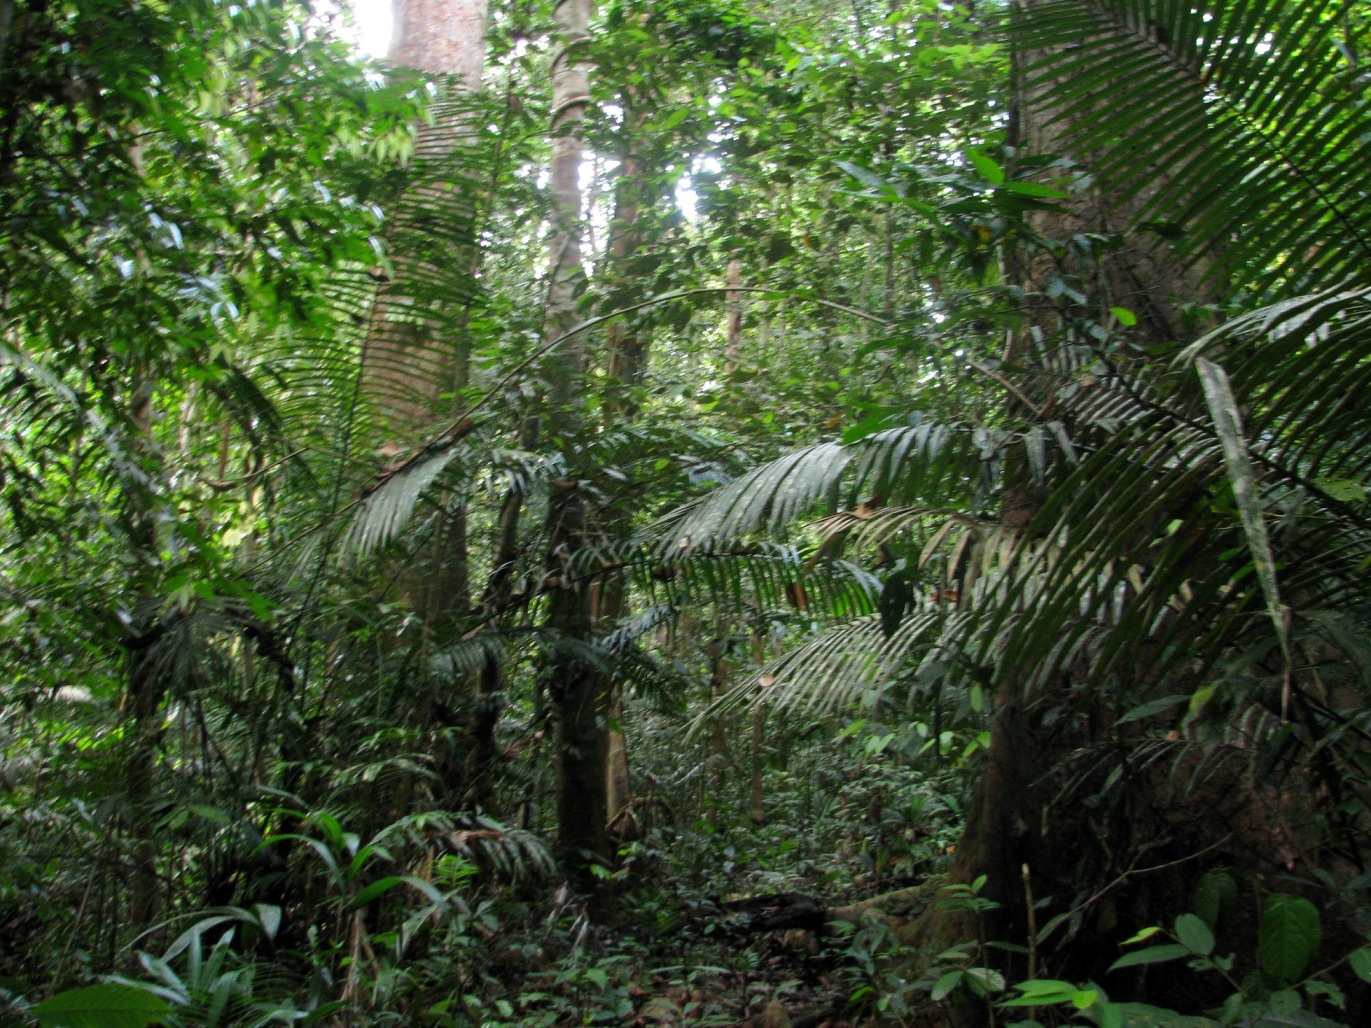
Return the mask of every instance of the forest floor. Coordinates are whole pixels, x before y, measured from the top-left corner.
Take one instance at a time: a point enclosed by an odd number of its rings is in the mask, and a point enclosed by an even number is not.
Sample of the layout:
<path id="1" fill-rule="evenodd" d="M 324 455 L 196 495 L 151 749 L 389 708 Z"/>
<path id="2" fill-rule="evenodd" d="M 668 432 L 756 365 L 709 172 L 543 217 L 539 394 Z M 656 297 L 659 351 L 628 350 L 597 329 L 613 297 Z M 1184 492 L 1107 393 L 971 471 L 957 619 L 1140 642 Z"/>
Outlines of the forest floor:
<path id="1" fill-rule="evenodd" d="M 932 891 L 925 885 L 905 886 L 855 902 L 831 905 L 811 894 L 783 893 L 701 902 L 668 928 L 647 930 L 629 920 L 598 931 L 595 956 L 583 951 L 578 962 L 561 961 L 558 970 L 530 974 L 533 990 L 522 993 L 519 1001 L 533 1017 L 550 1016 L 546 1024 L 597 1023 L 629 1025 L 734 1025 L 755 1028 L 839 1028 L 911 1022 L 892 1015 L 927 997 L 926 989 L 915 989 L 899 970 L 899 939 Z"/>

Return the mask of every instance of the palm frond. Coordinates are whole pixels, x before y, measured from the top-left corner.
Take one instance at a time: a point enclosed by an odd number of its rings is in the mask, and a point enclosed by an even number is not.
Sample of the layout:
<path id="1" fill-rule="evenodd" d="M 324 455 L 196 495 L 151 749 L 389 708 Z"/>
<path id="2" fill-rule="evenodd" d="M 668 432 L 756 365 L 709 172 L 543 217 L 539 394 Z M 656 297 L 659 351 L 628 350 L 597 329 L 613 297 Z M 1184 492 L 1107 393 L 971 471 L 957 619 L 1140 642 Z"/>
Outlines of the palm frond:
<path id="1" fill-rule="evenodd" d="M 764 701 L 776 711 L 811 713 L 859 706 L 864 698 L 898 675 L 916 653 L 922 653 L 927 660 L 945 660 L 948 655 L 940 650 L 941 640 L 954 638 L 968 628 L 967 616 L 932 607 L 903 618 L 896 631 L 887 635 L 879 615 L 860 618 L 816 636 L 769 665 L 744 688 L 733 690 L 727 702 Z"/>
<path id="2" fill-rule="evenodd" d="M 1371 117 L 1354 64 L 1340 51 L 1335 36 L 1343 0 L 1307 0 L 1297 5 L 1271 0 L 1192 3 L 1187 0 L 1041 0 L 1021 6 L 1011 29 L 1011 43 L 1023 58 L 1027 90 L 1051 97 L 1052 115 L 1063 145 L 1107 186 L 1126 194 L 1151 193 L 1139 222 L 1179 229 L 1178 248 L 1192 261 L 1210 260 L 1216 275 L 1232 274 L 1263 287 L 1279 282 L 1309 292 L 1351 277 L 1364 279 L 1371 262 L 1371 195 L 1364 189 L 1364 144 Z"/>
<path id="3" fill-rule="evenodd" d="M 445 849 L 468 860 L 496 883 L 513 883 L 550 880 L 556 875 L 556 862 L 546 844 L 537 835 L 523 829 L 509 828 L 487 817 L 466 817 L 454 829 L 435 837 Z"/>
<path id="4" fill-rule="evenodd" d="M 453 491 L 467 495 L 480 487 L 498 493 L 529 494 L 566 473 L 565 459 L 560 453 L 538 453 L 508 448 L 483 446 L 474 420 L 464 416 L 396 467 L 384 473 L 347 512 L 350 520 L 342 540 L 343 548 L 365 556 L 394 540 L 411 524 L 418 504 L 455 460 L 464 471 L 463 481 L 446 485 Z M 596 555 L 589 551 L 579 557 L 584 563 L 596 559 Z"/>
<path id="5" fill-rule="evenodd" d="M 983 431 L 926 421 L 914 426 L 886 430 L 845 446 L 836 442 L 823 442 L 788 454 L 755 469 L 661 520 L 656 528 L 660 541 L 657 549 L 663 560 L 671 560 L 694 549 L 707 549 L 762 529 L 773 531 L 803 515 L 815 513 L 822 504 L 835 511 L 845 497 L 849 508 L 855 508 L 868 496 L 877 498 L 875 505 L 900 499 L 934 501 L 965 497 L 986 486 L 987 462 L 997 454 L 1000 440 Z"/>
<path id="6" fill-rule="evenodd" d="M 485 632 L 459 641 L 443 648 L 430 659 L 430 670 L 441 677 L 453 681 L 458 681 L 478 673 L 490 663 L 502 664 L 507 658 L 512 640 L 508 633 L 496 632 Z M 520 636 L 527 636 L 527 632 L 520 632 Z"/>
<path id="7" fill-rule="evenodd" d="M 640 563 L 640 584 L 653 596 L 661 595 L 673 608 L 699 601 L 726 606 L 733 610 L 759 612 L 792 609 L 828 619 L 854 617 L 871 611 L 880 592 L 880 582 L 872 572 L 856 564 L 839 560 L 808 557 L 796 546 L 779 543 L 758 542 L 712 550 L 690 551 L 665 567 L 652 560 Z"/>
<path id="8" fill-rule="evenodd" d="M 614 675 L 637 694 L 650 699 L 661 710 L 677 710 L 682 708 L 693 681 L 667 661 L 636 645 L 631 645 L 612 652 Z"/>
<path id="9" fill-rule="evenodd" d="M 425 454 L 422 459 L 412 460 L 396 471 L 388 475 L 358 503 L 352 513 L 350 524 L 342 538 L 343 548 L 365 555 L 373 552 L 395 538 L 407 525 L 421 496 L 457 456 L 459 451 L 455 443 Z"/>
<path id="10" fill-rule="evenodd" d="M 1371 605 L 1363 570 L 1371 558 L 1367 483 L 1371 481 L 1371 411 L 1357 401 L 1371 365 L 1371 290 L 1338 290 L 1281 303 L 1235 320 L 1191 346 L 1167 370 L 1109 374 L 1060 400 L 1068 419 L 1095 432 L 1026 528 L 1012 529 L 988 518 L 921 507 L 853 507 L 816 523 L 822 539 L 873 546 L 901 532 L 921 543 L 920 567 L 943 567 L 935 594 L 952 602 L 948 609 L 912 607 L 893 632 L 876 617 L 862 618 L 811 639 L 767 668 L 747 695 L 798 710 L 854 702 L 910 660 L 927 661 L 936 649 L 942 672 L 955 680 L 1011 681 L 1030 694 L 1068 676 L 1086 688 L 1112 683 L 1125 699 L 1188 692 L 1199 681 L 1232 677 L 1235 646 L 1266 658 L 1281 651 L 1282 631 L 1361 661 L 1327 613 Z M 1242 413 L 1242 438 L 1217 415 L 1196 367 L 1202 358 L 1230 367 L 1231 395 L 1219 399 L 1220 413 Z M 715 524 L 754 527 L 771 523 L 765 496 L 723 500 Z M 802 459 L 815 459 L 825 485 L 849 480 L 823 470 L 851 466 L 839 454 L 811 449 Z M 798 464 L 777 464 L 739 482 L 783 488 Z M 1236 497 L 1232 445 L 1247 455 L 1246 499 Z M 1275 578 L 1280 581 L 1276 610 L 1269 601 Z M 744 508 L 764 516 L 733 517 Z M 1252 573 L 1264 557 L 1268 574 Z"/>

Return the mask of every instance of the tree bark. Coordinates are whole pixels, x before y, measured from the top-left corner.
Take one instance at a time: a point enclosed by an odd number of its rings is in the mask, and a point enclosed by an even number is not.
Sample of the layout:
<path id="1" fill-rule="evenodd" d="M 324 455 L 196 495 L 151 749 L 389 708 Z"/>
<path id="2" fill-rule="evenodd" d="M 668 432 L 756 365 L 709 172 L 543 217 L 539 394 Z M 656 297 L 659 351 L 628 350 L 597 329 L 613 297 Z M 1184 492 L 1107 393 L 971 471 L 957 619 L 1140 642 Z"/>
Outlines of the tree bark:
<path id="1" fill-rule="evenodd" d="M 552 483 L 546 525 L 547 626 L 552 640 L 547 685 L 557 715 L 557 848 L 579 886 L 592 890 L 597 882 L 592 866 L 609 862 L 606 797 L 608 689 L 584 654 L 593 637 L 589 582 L 576 562 L 589 540 L 592 510 L 580 478 Z M 581 129 L 590 99 L 589 66 L 583 55 L 589 36 L 590 0 L 561 0 L 555 7 L 556 50 L 552 63 L 552 156 L 549 176 L 554 208 L 548 249 L 549 279 L 543 334 L 548 345 L 562 339 L 577 322 L 576 297 L 585 278 L 581 255 L 582 203 L 580 176 L 582 161 Z M 580 335 L 560 342 L 544 359 L 544 379 L 550 384 L 548 399 L 549 436 L 560 440 L 568 468 L 577 475 L 584 424 L 580 393 L 585 362 Z"/>
<path id="2" fill-rule="evenodd" d="M 440 79 L 441 95 L 434 120 L 418 127 L 413 164 L 413 182 L 394 214 L 388 240 L 392 261 L 390 277 L 378 285 L 363 353 L 362 389 L 378 414 L 383 438 L 376 440 L 377 458 L 392 459 L 405 453 L 417 438 L 430 435 L 433 423 L 455 417 L 470 379 L 470 347 L 465 328 L 483 254 L 476 243 L 480 185 L 463 172 L 463 155 L 470 145 L 470 124 L 454 110 L 454 100 L 480 88 L 484 64 L 487 0 L 394 0 L 390 63 Z M 429 537 L 398 579 L 400 589 L 419 618 L 426 648 L 456 639 L 471 607 L 468 530 L 464 496 L 455 491 L 443 497 Z M 444 731 L 435 736 L 435 763 L 445 783 L 435 801 L 452 805 L 463 792 L 467 760 L 455 754 Z M 447 694 L 447 683 L 428 682 L 410 716 L 424 729 L 451 716 L 438 714 L 459 706 Z"/>
<path id="3" fill-rule="evenodd" d="M 397 66 L 419 69 L 434 75 L 456 76 L 462 89 L 473 90 L 479 87 L 484 73 L 485 48 L 484 39 L 488 0 L 392 0 L 392 37 L 388 58 Z"/>
<path id="4" fill-rule="evenodd" d="M 398 67 L 414 69 L 441 80 L 442 92 L 437 118 L 419 127 L 415 144 L 415 183 L 395 214 L 390 242 L 393 258 L 393 275 L 379 286 L 367 340 L 363 376 L 367 394 L 379 408 L 395 452 L 404 452 L 413 433 L 424 431 L 435 418 L 447 418 L 459 402 L 455 394 L 468 375 L 468 352 L 462 333 L 454 330 L 450 311 L 464 311 L 472 296 L 481 251 L 474 244 L 475 184 L 462 180 L 460 162 L 469 127 L 463 118 L 443 109 L 446 102 L 480 88 L 485 55 L 484 30 L 488 0 L 394 0 L 390 60 Z M 447 236 L 434 238 L 433 211 L 440 211 Z M 454 396 L 445 403 L 439 399 L 450 392 Z"/>
<path id="5" fill-rule="evenodd" d="M 615 285 L 632 281 L 627 265 L 640 250 L 644 239 L 641 221 L 644 206 L 649 204 L 644 164 L 637 151 L 646 118 L 636 87 L 630 85 L 623 94 L 624 116 L 619 141 L 622 148 L 614 192 L 615 202 L 606 250 L 606 279 Z M 612 321 L 606 331 L 606 366 L 609 392 L 605 404 L 610 426 L 631 424 L 638 411 L 649 341 L 634 315 Z M 636 837 L 637 827 L 634 822 L 622 688 L 609 674 L 599 687 L 607 693 L 609 714 L 606 786 L 607 821 L 619 841 Z M 594 624 L 601 635 L 612 629 L 626 611 L 624 578 L 621 572 L 607 572 L 595 581 Z M 631 530 L 631 513 L 618 504 L 606 512 L 602 528 L 606 538 L 616 543 L 627 538 Z"/>
<path id="6" fill-rule="evenodd" d="M 1109 856 L 1088 853 L 1099 829 L 1086 809 L 1063 810 L 1051 802 L 1063 783 L 1051 773 L 1073 750 L 1102 742 L 1111 719 L 1105 699 L 1071 687 L 1079 669 L 1067 668 L 1049 696 L 1029 696 L 1011 675 L 995 683 L 990 747 L 948 881 L 964 885 L 985 877 L 979 897 L 995 905 L 980 915 L 936 905 L 927 910 L 916 934 L 920 944 L 942 947 L 979 938 L 1033 947 L 1033 929 L 1061 910 L 1030 911 L 1029 896 L 1065 898 L 1088 877 L 1113 877 Z M 1200 268 L 1181 269 L 1165 242 L 1133 233 L 1105 255 L 1071 255 L 1070 250 L 1041 248 L 1006 253 L 1005 275 L 1026 297 L 1021 328 L 1008 336 L 1003 363 L 1030 369 L 1026 382 L 1050 382 L 1055 348 L 1094 344 L 1080 336 L 1077 326 L 1087 317 L 1106 324 L 1110 306 L 1128 307 L 1138 318 L 1132 337 L 1140 355 L 1158 345 L 1187 341 L 1200 333 L 1200 326 L 1186 324 L 1177 313 L 1185 306 L 1207 302 L 1211 293 Z M 1016 155 L 1067 154 L 1088 169 L 1091 154 L 1071 152 L 1071 127 L 1056 116 L 1051 85 L 1027 86 L 1022 69 L 1043 55 L 1016 53 L 1014 61 L 1014 103 L 1010 116 L 1009 144 Z M 1078 232 L 1111 235 L 1132 229 L 1149 195 L 1122 195 L 1093 188 L 1071 198 L 1056 210 L 1033 212 L 1027 226 L 1041 240 L 1071 240 Z M 1033 482 L 1025 462 L 1005 460 L 1000 522 L 1006 529 L 1027 529 L 1052 488 L 1052 468 L 1043 482 Z M 1054 976 L 1083 979 L 1101 974 L 1117 955 L 1089 941 L 1055 953 Z M 1159 822 L 1146 822 L 1143 813 L 1165 808 L 1153 776 L 1125 777 L 1131 808 L 1138 812 L 1138 825 L 1118 836 L 1134 847 L 1148 831 L 1164 831 Z M 1074 307 L 1053 299 L 1049 285 L 1059 276 L 1070 276 L 1091 303 Z M 1020 958 L 995 953 L 1011 982 L 1032 972 Z M 1011 399 L 1010 416 L 1023 422 L 1039 415 Z M 1039 0 L 1016 0 L 1012 17 L 1027 18 Z M 1183 888 L 1168 900 L 1186 902 Z M 1148 923 L 1166 919 L 1154 910 Z"/>
<path id="7" fill-rule="evenodd" d="M 146 374 L 138 376 L 129 402 L 140 463 L 149 474 L 149 484 L 127 484 L 125 492 L 126 516 L 133 563 L 132 575 L 133 635 L 127 642 L 125 691 L 119 714 L 129 742 L 124 778 L 129 835 L 133 843 L 129 927 L 136 933 L 153 924 L 162 903 L 153 804 L 165 685 L 154 660 L 157 631 L 155 578 L 159 555 L 153 467 L 160 463 L 152 436 L 153 410 L 153 383 Z"/>

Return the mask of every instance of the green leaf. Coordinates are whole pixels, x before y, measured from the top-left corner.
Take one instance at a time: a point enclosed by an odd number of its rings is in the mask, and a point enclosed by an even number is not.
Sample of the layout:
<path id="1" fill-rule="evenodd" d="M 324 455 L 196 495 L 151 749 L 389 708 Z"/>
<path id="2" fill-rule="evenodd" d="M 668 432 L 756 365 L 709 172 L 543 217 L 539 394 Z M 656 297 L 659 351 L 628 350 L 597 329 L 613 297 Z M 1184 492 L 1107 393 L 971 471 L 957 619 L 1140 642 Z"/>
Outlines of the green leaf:
<path id="1" fill-rule="evenodd" d="M 349 905 L 350 909 L 357 909 L 369 903 L 402 884 L 407 884 L 416 889 L 434 902 L 441 902 L 443 898 L 441 893 L 430 883 L 423 879 L 413 876 L 387 876 L 370 884 L 358 892 Z"/>
<path id="2" fill-rule="evenodd" d="M 1187 702 L 1191 699 L 1188 694 L 1178 694 L 1151 701 L 1137 706 L 1125 713 L 1116 724 L 1123 724 L 1133 721 L 1146 719 L 1156 714 Z"/>
<path id="3" fill-rule="evenodd" d="M 1194 903 L 1195 912 L 1211 930 L 1217 931 L 1222 924 L 1230 920 L 1236 907 L 1238 896 L 1238 883 L 1232 872 L 1225 869 L 1215 869 L 1206 873 L 1197 885 Z"/>
<path id="4" fill-rule="evenodd" d="M 1318 948 L 1321 934 L 1321 922 L 1318 910 L 1312 903 L 1304 898 L 1277 892 L 1269 898 L 1264 909 L 1259 936 L 1259 951 L 1262 969 L 1274 978 L 1287 983 L 1298 979 Z"/>
<path id="5" fill-rule="evenodd" d="M 837 161 L 837 166 L 849 175 L 870 188 L 893 193 L 894 191 L 887 180 L 870 170 L 846 161 Z"/>
<path id="6" fill-rule="evenodd" d="M 1006 180 L 1006 174 L 999 164 L 986 155 L 975 149 L 968 149 L 966 155 L 969 161 L 980 176 L 995 185 L 1002 185 Z"/>
<path id="7" fill-rule="evenodd" d="M 1121 326 L 1128 327 L 1134 327 L 1137 323 L 1137 317 L 1135 313 L 1128 308 L 1118 307 L 1111 307 L 1110 310 Z"/>
<path id="8" fill-rule="evenodd" d="M 844 445 L 848 445 L 884 429 L 890 426 L 892 418 L 891 411 L 882 411 L 878 413 L 867 416 L 857 423 L 847 427 L 842 434 L 841 440 Z"/>
<path id="9" fill-rule="evenodd" d="M 1365 982 L 1371 983 L 1371 946 L 1364 946 L 1352 952 L 1349 957 L 1350 966 L 1356 975 Z"/>
<path id="10" fill-rule="evenodd" d="M 1293 665 L 1290 635 L 1289 610 L 1281 601 L 1276 574 L 1276 563 L 1260 503 L 1260 484 L 1253 469 L 1243 431 L 1239 406 L 1226 373 L 1220 365 L 1200 356 L 1196 361 L 1213 424 L 1221 442 L 1225 462 L 1256 573 L 1267 603 L 1267 610 L 1279 641 L 1287 670 Z"/>
<path id="11" fill-rule="evenodd" d="M 167 1001 L 138 987 L 126 984 L 110 983 L 74 989 L 59 993 L 40 1003 L 33 1011 L 43 1028 L 126 1028 L 142 1028 L 162 1020 L 172 1009 Z"/>
<path id="12" fill-rule="evenodd" d="M 1127 946 L 1151 938 L 1161 932 L 1160 926 L 1149 926 L 1142 929 L 1133 936 L 1123 941 L 1120 945 Z"/>
<path id="13" fill-rule="evenodd" d="M 949 971 L 940 977 L 931 991 L 930 996 L 935 1002 L 944 999 L 954 991 L 961 984 L 961 971 Z"/>
<path id="14" fill-rule="evenodd" d="M 1189 713 L 1193 715 L 1199 714 L 1212 699 L 1217 690 L 1216 686 L 1211 684 L 1198 687 L 1189 699 Z"/>
<path id="15" fill-rule="evenodd" d="M 984 996 L 1001 991 L 1005 988 L 1005 980 L 1003 975 L 998 971 L 981 967 L 969 967 L 962 972 L 962 976 L 972 991 L 979 995 Z"/>
<path id="16" fill-rule="evenodd" d="M 1192 953 L 1207 956 L 1212 953 L 1215 942 L 1211 929 L 1200 917 L 1192 913 L 1185 913 L 1176 918 L 1174 929 L 1182 945 L 1186 946 Z"/>
<path id="17" fill-rule="evenodd" d="M 1337 500 L 1354 503 L 1364 501 L 1367 496 L 1367 489 L 1366 484 L 1359 480 L 1355 479 L 1331 477 L 1323 477 L 1315 480 L 1316 486 Z"/>
<path id="18" fill-rule="evenodd" d="M 404 882 L 404 876 L 387 876 L 371 883 L 359 891 L 349 904 L 350 909 L 358 909 L 383 895 Z"/>
<path id="19" fill-rule="evenodd" d="M 221 826 L 227 826 L 232 822 L 229 814 L 220 808 L 208 805 L 191 804 L 188 808 L 192 813 Z"/>
<path id="20" fill-rule="evenodd" d="M 1022 995 L 998 1004 L 1003 1007 L 1022 1007 L 1041 1006 L 1072 1002 L 1078 991 L 1078 987 L 1070 982 L 1046 979 L 1037 979 L 1018 983 L 1014 986 Z"/>
<path id="21" fill-rule="evenodd" d="M 1124 955 L 1110 966 L 1110 971 L 1132 966 L 1156 964 L 1192 956 L 1192 951 L 1185 946 L 1177 944 L 1167 944 L 1150 947 Z"/>
<path id="22" fill-rule="evenodd" d="M 1034 182 L 1020 181 L 1007 181 L 1001 184 L 1003 189 L 1021 195 L 1040 198 L 1066 198 L 1068 194 L 1057 188 Z"/>
<path id="23" fill-rule="evenodd" d="M 270 939 L 274 939 L 279 931 L 282 920 L 282 911 L 279 906 L 265 903 L 258 903 L 253 905 L 252 910 L 256 913 L 259 925 L 264 934 Z"/>
<path id="24" fill-rule="evenodd" d="M 1084 1010 L 1092 1008 L 1100 998 L 1100 994 L 1099 990 L 1093 989 L 1077 990 L 1071 998 L 1072 1005 L 1079 1010 Z"/>

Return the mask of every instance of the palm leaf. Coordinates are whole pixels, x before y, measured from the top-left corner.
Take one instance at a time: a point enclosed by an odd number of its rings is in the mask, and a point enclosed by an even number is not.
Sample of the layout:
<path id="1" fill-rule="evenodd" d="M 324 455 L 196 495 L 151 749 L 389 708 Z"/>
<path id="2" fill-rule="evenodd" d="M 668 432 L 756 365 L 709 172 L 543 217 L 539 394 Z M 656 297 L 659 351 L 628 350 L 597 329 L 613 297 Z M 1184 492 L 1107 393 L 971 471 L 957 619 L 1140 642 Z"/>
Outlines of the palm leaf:
<path id="1" fill-rule="evenodd" d="M 1221 441 L 1228 477 L 1231 482 L 1256 574 L 1267 603 L 1267 608 L 1281 646 L 1287 669 L 1292 663 L 1288 610 L 1281 600 L 1277 577 L 1276 564 L 1258 494 L 1259 486 L 1249 457 L 1239 409 L 1226 373 L 1220 365 L 1200 356 L 1196 363 L 1215 428 Z"/>
<path id="2" fill-rule="evenodd" d="M 915 426 L 882 431 L 846 446 L 836 442 L 824 442 L 784 455 L 743 475 L 661 520 L 655 528 L 659 538 L 658 551 L 665 561 L 696 548 L 708 548 L 759 530 L 775 530 L 805 514 L 813 514 L 821 504 L 834 511 L 845 498 L 848 508 L 857 508 L 865 497 L 878 497 L 872 507 L 891 500 L 943 500 L 966 497 L 977 486 L 986 487 L 987 461 L 997 453 L 1000 441 L 984 431 L 925 421 Z"/>
<path id="3" fill-rule="evenodd" d="M 1309 292 L 1350 277 L 1364 277 L 1371 258 L 1371 196 L 1364 188 L 1363 144 L 1371 119 L 1355 69 L 1339 49 L 1334 35 L 1344 0 L 1311 0 L 1295 5 L 1274 0 L 1192 3 L 1187 0 L 1041 0 L 1022 6 L 1009 35 L 1023 62 L 1027 89 L 1051 97 L 1053 123 L 1070 154 L 1087 165 L 1106 187 L 1124 194 L 1151 193 L 1139 222 L 1179 226 L 1179 249 L 1192 261 L 1209 260 L 1216 276 L 1231 271 L 1264 286 L 1283 282 Z"/>
<path id="4" fill-rule="evenodd" d="M 1186 692 L 1200 681 L 1246 673 L 1228 659 L 1238 646 L 1260 655 L 1282 651 L 1281 632 L 1315 636 L 1342 652 L 1348 637 L 1330 629 L 1327 612 L 1370 605 L 1364 570 L 1371 557 L 1371 528 L 1366 503 L 1371 475 L 1371 411 L 1356 400 L 1371 363 L 1371 290 L 1339 290 L 1281 303 L 1235 320 L 1191 346 L 1169 368 L 1106 376 L 1060 400 L 1069 419 L 1105 433 L 1052 489 L 1031 525 L 1018 532 L 983 518 L 919 507 L 853 508 L 817 522 L 822 538 L 872 546 L 900 532 L 922 540 L 921 564 L 943 561 L 943 588 L 957 600 L 954 610 L 913 610 L 887 638 L 878 618 L 868 617 L 817 636 L 775 662 L 742 694 L 801 710 L 853 702 L 921 653 L 936 651 L 943 672 L 955 680 L 1011 681 L 1028 693 L 1047 687 L 1067 671 L 1086 688 L 1112 683 L 1122 697 Z M 797 461 L 772 465 L 739 482 L 782 488 L 805 458 L 820 465 L 812 476 L 830 490 L 853 461 L 813 447 Z M 772 523 L 766 497 L 729 497 L 719 502 L 715 524 L 753 528 Z M 1221 355 L 1231 373 L 1231 395 L 1207 398 L 1196 366 L 1205 354 Z M 1270 578 L 1251 572 L 1263 556 L 1283 577 L 1273 622 Z M 1247 499 L 1237 498 L 1231 448 L 1237 442 L 1245 455 Z M 1225 411 L 1243 410 L 1243 439 L 1213 416 L 1215 402 Z M 666 523 L 680 537 L 683 518 Z M 826 494 L 812 487 L 811 503 Z"/>
<path id="5" fill-rule="evenodd" d="M 458 445 L 462 437 L 446 442 L 434 444 L 393 472 L 389 473 L 358 502 L 351 513 L 351 519 L 342 539 L 343 547 L 363 555 L 371 553 L 392 540 L 408 525 L 420 498 L 461 451 Z"/>
<path id="6" fill-rule="evenodd" d="M 665 567 L 654 560 L 655 550 L 637 551 L 642 559 L 636 563 L 639 584 L 651 596 L 659 596 L 673 609 L 696 603 L 710 603 L 738 611 L 760 612 L 793 609 L 818 618 L 841 619 L 871 612 L 880 593 L 880 582 L 872 572 L 854 563 L 833 559 L 815 560 L 793 545 L 762 541 L 711 550 L 690 551 Z"/>

